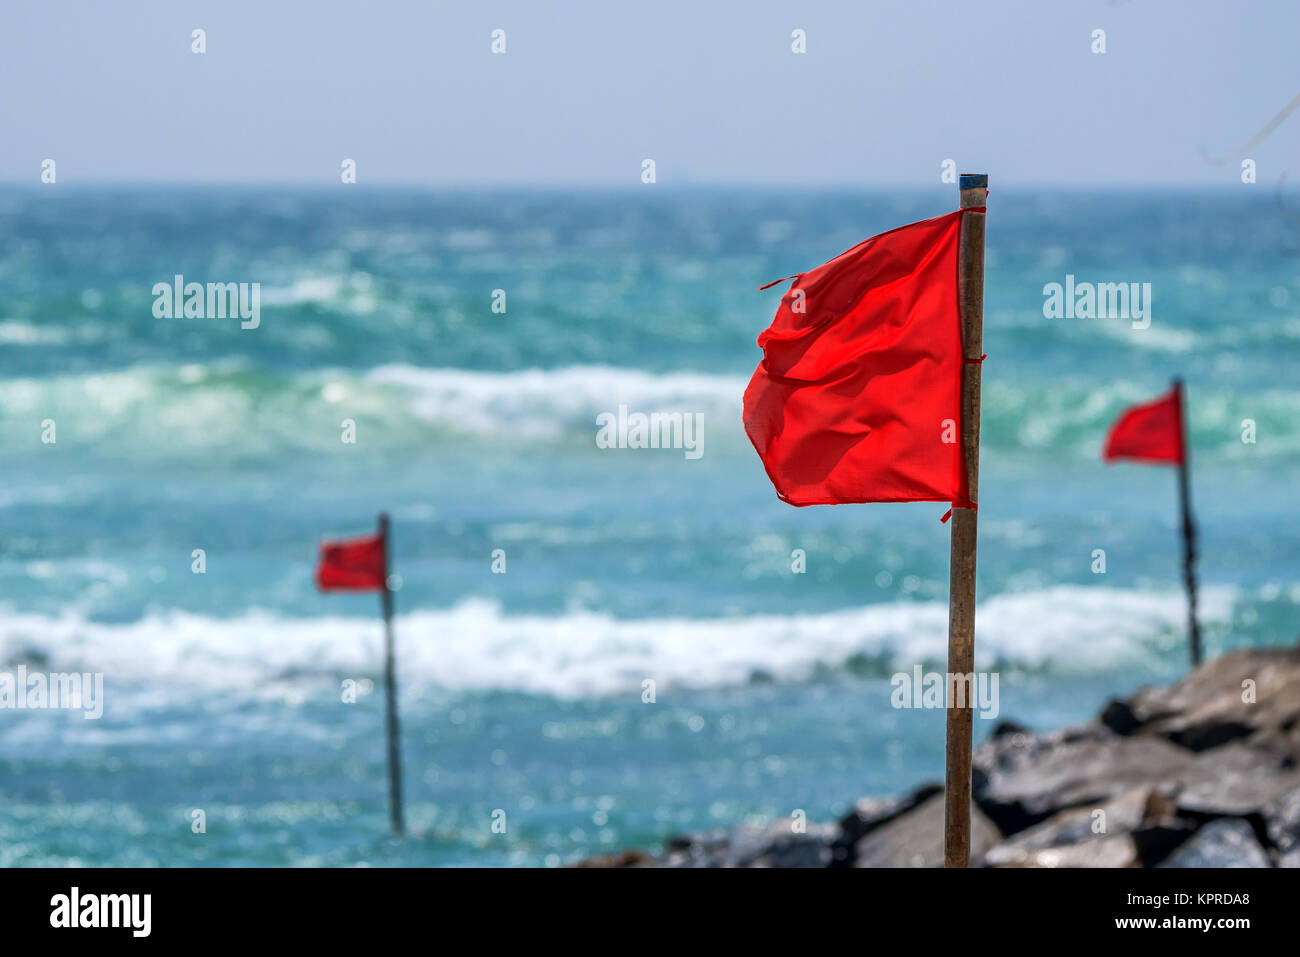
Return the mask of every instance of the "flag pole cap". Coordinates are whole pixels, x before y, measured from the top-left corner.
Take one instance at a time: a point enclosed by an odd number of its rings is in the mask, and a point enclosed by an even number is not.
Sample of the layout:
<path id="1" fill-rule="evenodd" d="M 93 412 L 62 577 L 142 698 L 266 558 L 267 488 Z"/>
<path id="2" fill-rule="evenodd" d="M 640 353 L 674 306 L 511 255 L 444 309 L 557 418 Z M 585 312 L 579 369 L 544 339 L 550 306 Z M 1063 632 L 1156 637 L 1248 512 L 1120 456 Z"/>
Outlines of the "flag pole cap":
<path id="1" fill-rule="evenodd" d="M 987 188 L 988 184 L 988 174 L 960 174 L 959 189 L 964 190 L 976 188 Z"/>

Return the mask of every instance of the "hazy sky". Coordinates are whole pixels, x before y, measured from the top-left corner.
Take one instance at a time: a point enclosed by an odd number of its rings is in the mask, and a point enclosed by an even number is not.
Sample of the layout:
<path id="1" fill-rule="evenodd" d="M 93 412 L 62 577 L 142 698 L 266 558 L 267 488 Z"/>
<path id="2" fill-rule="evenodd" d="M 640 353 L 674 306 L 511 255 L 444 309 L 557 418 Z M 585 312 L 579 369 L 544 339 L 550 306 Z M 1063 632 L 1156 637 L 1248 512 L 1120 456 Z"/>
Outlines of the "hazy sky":
<path id="1" fill-rule="evenodd" d="M 355 159 L 361 184 L 638 184 L 643 158 L 655 159 L 659 183 L 933 184 L 945 157 L 1002 183 L 1239 183 L 1240 165 L 1214 167 L 1201 156 L 1231 154 L 1300 93 L 1300 0 L 991 0 L 985 4 L 931 0 L 688 0 L 491 2 L 278 0 L 136 0 L 121 3 L 5 0 L 0 43 L 0 180 L 37 183 L 43 158 L 56 159 L 59 181 L 213 181 L 337 184 L 342 159 Z M 1300 109 L 1252 152 L 1262 189 L 1290 168 L 1290 182 L 1300 181 Z M 206 54 L 191 53 L 191 30 L 206 29 Z M 791 31 L 806 30 L 807 54 L 791 53 Z M 506 55 L 491 53 L 491 31 L 506 30 Z M 1092 30 L 1105 29 L 1108 53 L 1092 54 Z"/>

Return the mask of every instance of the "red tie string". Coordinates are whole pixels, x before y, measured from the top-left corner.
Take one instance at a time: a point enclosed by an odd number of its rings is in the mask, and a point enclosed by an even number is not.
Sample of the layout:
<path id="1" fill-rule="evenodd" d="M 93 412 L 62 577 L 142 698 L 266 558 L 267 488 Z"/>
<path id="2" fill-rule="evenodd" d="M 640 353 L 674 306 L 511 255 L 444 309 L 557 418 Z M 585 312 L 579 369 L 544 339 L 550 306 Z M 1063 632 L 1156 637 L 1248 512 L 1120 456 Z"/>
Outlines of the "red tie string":
<path id="1" fill-rule="evenodd" d="M 972 502 L 950 507 L 940 519 L 941 524 L 947 523 L 953 514 L 953 508 L 956 507 L 968 508 L 974 510 L 978 509 L 978 504 Z"/>

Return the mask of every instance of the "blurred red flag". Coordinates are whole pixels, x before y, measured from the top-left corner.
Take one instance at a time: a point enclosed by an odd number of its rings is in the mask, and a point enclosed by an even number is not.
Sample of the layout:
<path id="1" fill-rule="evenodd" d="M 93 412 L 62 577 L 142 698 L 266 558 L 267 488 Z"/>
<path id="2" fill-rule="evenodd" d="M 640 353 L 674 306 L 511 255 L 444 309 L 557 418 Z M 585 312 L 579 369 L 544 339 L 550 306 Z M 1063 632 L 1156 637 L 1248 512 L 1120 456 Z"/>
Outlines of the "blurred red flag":
<path id="1" fill-rule="evenodd" d="M 384 537 L 378 534 L 372 536 L 322 543 L 320 550 L 320 559 L 316 571 L 316 584 L 321 591 L 340 590 L 384 590 L 387 574 Z"/>
<path id="2" fill-rule="evenodd" d="M 1162 464 L 1182 464 L 1185 456 L 1181 385 L 1175 385 L 1168 393 L 1150 402 L 1131 407 L 1123 412 L 1112 427 L 1105 444 L 1102 458 L 1107 462 L 1123 460 Z"/>
<path id="3" fill-rule="evenodd" d="M 873 236 L 822 266 L 797 276 L 769 328 L 757 338 L 764 355 L 744 394 L 744 426 L 781 500 L 793 505 L 917 501 L 941 501 L 970 508 L 961 442 L 960 400 L 963 366 L 957 283 L 960 224 L 963 210 Z"/>

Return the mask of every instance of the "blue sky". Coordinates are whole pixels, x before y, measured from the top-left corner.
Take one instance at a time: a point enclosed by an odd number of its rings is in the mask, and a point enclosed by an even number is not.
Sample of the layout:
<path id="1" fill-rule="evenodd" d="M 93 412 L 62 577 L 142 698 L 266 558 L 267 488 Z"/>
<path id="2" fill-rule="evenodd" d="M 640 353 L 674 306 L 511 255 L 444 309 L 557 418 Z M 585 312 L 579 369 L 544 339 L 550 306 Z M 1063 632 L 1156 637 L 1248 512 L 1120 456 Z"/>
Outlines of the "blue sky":
<path id="1" fill-rule="evenodd" d="M 643 158 L 654 158 L 660 184 L 719 183 L 801 186 L 933 184 L 943 160 L 992 174 L 994 184 L 1238 184 L 1239 165 L 1214 167 L 1201 154 L 1231 154 L 1300 93 L 1300 1 L 996 0 L 983 4 L 909 0 L 562 2 L 310 2 L 146 0 L 124 3 L 7 0 L 0 40 L 0 180 L 36 183 L 45 157 L 57 160 L 60 183 L 114 181 L 337 184 L 342 159 L 355 159 L 361 184 L 638 185 Z M 1264 189 L 1290 168 L 1290 182 L 1300 181 L 1300 109 L 1252 153 Z M 207 30 L 207 53 L 191 53 L 191 29 Z M 491 31 L 506 30 L 507 54 L 490 53 Z M 807 54 L 791 53 L 791 30 L 806 30 Z M 1090 52 L 1092 30 L 1106 30 L 1107 53 Z"/>

